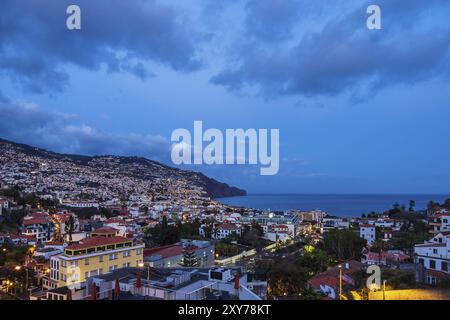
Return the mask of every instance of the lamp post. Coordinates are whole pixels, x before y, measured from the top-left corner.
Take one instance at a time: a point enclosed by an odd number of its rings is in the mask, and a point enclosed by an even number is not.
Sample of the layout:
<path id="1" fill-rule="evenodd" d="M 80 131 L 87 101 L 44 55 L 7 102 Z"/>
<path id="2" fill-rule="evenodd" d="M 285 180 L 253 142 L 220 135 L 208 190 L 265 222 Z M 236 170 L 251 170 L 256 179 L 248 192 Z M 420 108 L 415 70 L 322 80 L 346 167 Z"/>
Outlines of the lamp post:
<path id="1" fill-rule="evenodd" d="M 339 300 L 342 300 L 342 265 L 340 264 L 338 265 L 339 271 Z"/>

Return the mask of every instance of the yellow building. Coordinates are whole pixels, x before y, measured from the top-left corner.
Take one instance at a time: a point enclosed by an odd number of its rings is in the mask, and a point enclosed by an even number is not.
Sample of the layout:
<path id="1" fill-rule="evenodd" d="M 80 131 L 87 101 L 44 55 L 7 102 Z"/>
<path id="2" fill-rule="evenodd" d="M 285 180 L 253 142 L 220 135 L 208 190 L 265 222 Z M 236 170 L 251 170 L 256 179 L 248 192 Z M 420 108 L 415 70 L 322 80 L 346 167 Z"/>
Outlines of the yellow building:
<path id="1" fill-rule="evenodd" d="M 144 244 L 135 244 L 131 239 L 107 233 L 100 235 L 93 235 L 92 237 L 84 239 L 77 244 L 66 247 L 64 253 L 51 257 L 50 262 L 50 274 L 51 286 L 55 288 L 65 286 L 79 286 L 91 276 L 108 273 L 116 269 L 127 267 L 137 267 L 143 263 L 143 254 Z"/>

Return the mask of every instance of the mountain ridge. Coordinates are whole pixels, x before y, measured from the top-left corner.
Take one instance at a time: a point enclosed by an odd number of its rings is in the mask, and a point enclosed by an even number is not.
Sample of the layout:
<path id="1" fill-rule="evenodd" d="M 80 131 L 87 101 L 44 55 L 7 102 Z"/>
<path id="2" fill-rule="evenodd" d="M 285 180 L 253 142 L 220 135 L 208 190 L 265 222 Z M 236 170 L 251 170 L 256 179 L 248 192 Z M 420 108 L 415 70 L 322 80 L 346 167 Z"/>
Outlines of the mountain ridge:
<path id="1" fill-rule="evenodd" d="M 81 166 L 89 166 L 93 160 L 114 159 L 119 161 L 119 164 L 138 164 L 146 166 L 148 170 L 157 170 L 168 178 L 172 178 L 183 177 L 191 180 L 193 184 L 203 188 L 207 195 L 213 198 L 236 196 L 240 196 L 248 194 L 245 190 L 232 186 L 209 177 L 200 172 L 180 169 L 172 167 L 154 160 L 139 156 L 98 155 L 91 156 L 87 155 L 60 153 L 26 144 L 12 141 L 6 139 L 0 138 L 0 151 L 2 150 L 2 146 L 7 145 L 12 146 L 18 151 L 26 155 L 40 157 L 47 160 L 66 160 Z M 128 172 L 129 175 L 133 175 L 137 178 L 142 178 L 139 173 Z M 147 172 L 149 177 L 153 174 Z"/>

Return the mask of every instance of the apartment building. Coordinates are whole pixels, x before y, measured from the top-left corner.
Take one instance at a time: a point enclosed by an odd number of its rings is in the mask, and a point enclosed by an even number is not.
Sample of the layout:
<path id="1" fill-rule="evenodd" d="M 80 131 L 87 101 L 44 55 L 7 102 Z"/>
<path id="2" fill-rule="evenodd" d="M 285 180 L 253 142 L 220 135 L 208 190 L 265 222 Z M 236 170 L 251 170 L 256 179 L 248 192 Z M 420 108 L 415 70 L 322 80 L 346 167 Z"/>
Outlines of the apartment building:
<path id="1" fill-rule="evenodd" d="M 28 237 L 32 237 L 36 238 L 36 243 L 43 243 L 52 240 L 54 236 L 54 224 L 51 219 L 49 215 L 44 213 L 33 213 L 33 214 L 24 218 L 22 225 L 22 234 Z"/>
<path id="2" fill-rule="evenodd" d="M 77 244 L 69 246 L 64 249 L 64 253 L 51 257 L 50 262 L 50 278 L 54 288 L 70 285 L 76 285 L 84 283 L 90 276 L 105 274 L 124 267 L 135 267 L 143 265 L 143 254 L 144 244 L 136 244 L 130 239 L 119 236 L 110 236 L 106 234 L 102 236 L 96 236 L 84 239 Z"/>

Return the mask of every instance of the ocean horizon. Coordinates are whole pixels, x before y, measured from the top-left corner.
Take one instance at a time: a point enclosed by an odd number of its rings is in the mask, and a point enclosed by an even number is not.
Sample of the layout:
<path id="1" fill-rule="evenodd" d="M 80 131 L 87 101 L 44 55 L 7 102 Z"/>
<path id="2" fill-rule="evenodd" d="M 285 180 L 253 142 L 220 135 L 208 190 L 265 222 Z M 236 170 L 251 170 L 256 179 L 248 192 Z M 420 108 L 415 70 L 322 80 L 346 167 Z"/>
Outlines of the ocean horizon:
<path id="1" fill-rule="evenodd" d="M 392 208 L 395 203 L 409 207 L 409 200 L 415 200 L 415 210 L 422 210 L 426 209 L 428 202 L 432 201 L 441 203 L 450 198 L 450 194 L 286 194 L 288 193 L 275 194 L 251 193 L 245 196 L 240 196 L 224 198 L 218 198 L 217 200 L 228 205 L 251 208 L 261 210 L 285 211 L 288 210 L 301 210 L 308 211 L 318 209 L 326 212 L 330 215 L 344 217 L 356 217 L 373 212 L 383 212 Z"/>

